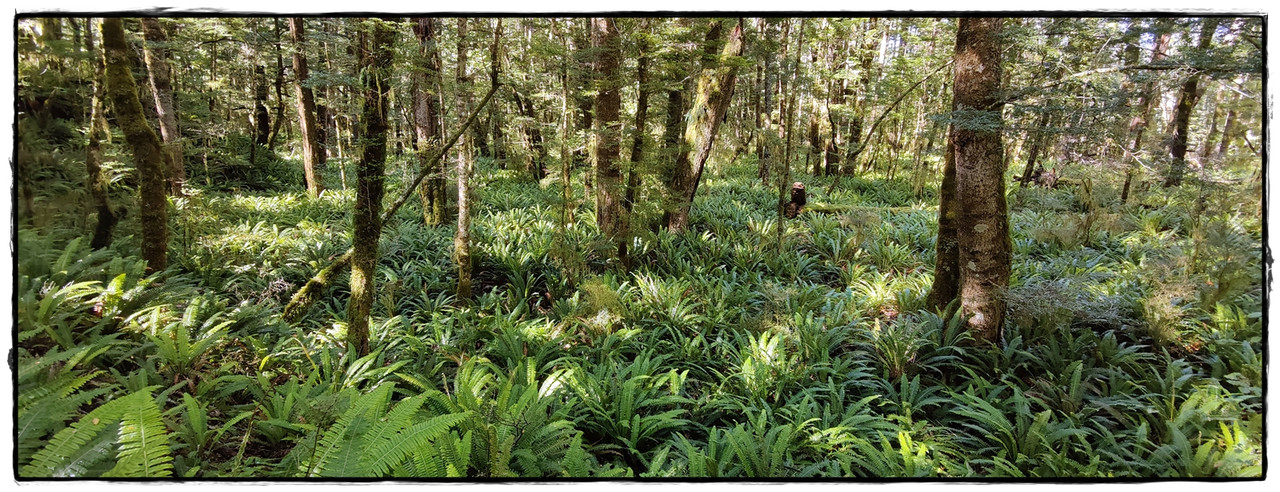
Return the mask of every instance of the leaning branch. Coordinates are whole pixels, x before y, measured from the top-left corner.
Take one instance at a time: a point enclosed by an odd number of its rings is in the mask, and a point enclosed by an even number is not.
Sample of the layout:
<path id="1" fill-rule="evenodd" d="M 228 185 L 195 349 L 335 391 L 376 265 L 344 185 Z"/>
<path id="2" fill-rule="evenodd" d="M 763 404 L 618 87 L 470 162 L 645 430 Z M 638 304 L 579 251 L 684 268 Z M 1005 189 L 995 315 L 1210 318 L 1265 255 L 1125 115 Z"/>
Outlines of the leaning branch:
<path id="1" fill-rule="evenodd" d="M 284 309 L 283 318 L 286 322 L 293 323 L 300 319 L 314 301 L 317 294 L 327 288 L 333 276 L 348 266 L 352 257 L 353 251 L 350 247 L 345 253 L 335 259 L 321 270 L 294 294 Z M 462 125 L 458 128 L 446 140 L 448 144 L 436 151 L 422 168 L 400 197 L 387 208 L 383 215 L 381 222 L 384 226 L 414 193 L 419 184 L 430 174 L 435 163 L 442 159 L 456 143 L 464 132 L 472 125 L 483 108 L 488 104 L 500 85 L 495 83 Z"/>

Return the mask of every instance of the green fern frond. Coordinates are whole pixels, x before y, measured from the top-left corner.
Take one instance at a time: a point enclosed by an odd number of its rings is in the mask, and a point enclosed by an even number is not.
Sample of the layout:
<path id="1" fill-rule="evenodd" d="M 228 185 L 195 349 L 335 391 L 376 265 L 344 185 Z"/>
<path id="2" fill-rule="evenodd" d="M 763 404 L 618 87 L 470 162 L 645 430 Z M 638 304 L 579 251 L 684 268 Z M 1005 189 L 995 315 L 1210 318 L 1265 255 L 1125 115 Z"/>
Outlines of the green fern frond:
<path id="1" fill-rule="evenodd" d="M 97 447 L 101 445 L 100 437 L 104 431 L 116 425 L 127 412 L 137 416 L 149 411 L 141 408 L 147 406 L 156 407 L 150 393 L 159 386 L 152 386 L 108 402 L 94 409 L 69 427 L 57 433 L 48 444 L 34 455 L 29 463 L 21 469 L 19 475 L 25 477 L 71 477 L 86 470 L 80 457 L 89 456 L 84 452 L 87 447 Z M 145 455 L 159 462 L 168 454 L 167 446 L 162 450 L 145 449 L 151 453 Z M 156 439 L 168 439 L 161 429 L 158 435 L 154 426 L 149 428 L 153 433 L 148 445 L 157 444 Z M 119 439 L 122 443 L 126 440 L 124 426 L 120 426 Z M 159 410 L 155 407 L 155 417 L 159 420 Z M 134 442 L 131 435 L 129 441 Z"/>
<path id="2" fill-rule="evenodd" d="M 171 476 L 173 471 L 172 459 L 169 443 L 169 437 L 159 409 L 149 391 L 135 393 L 129 396 L 131 402 L 124 408 L 119 433 L 120 448 L 117 465 L 103 476 L 111 477 L 141 477 L 150 478 Z"/>
<path id="3" fill-rule="evenodd" d="M 385 413 L 394 384 L 384 384 L 376 387 L 370 392 L 356 399 L 348 410 L 326 431 L 315 452 L 315 458 L 307 465 L 306 476 L 322 475 L 327 476 L 348 476 L 357 471 L 360 449 L 355 444 L 372 423 Z"/>
<path id="4" fill-rule="evenodd" d="M 443 434 L 465 419 L 466 414 L 459 413 L 438 416 L 386 437 L 373 441 L 364 454 L 368 459 L 361 467 L 361 471 L 370 476 L 380 476 L 386 474 L 391 467 L 401 462 L 409 454 L 429 446 L 429 441 Z"/>

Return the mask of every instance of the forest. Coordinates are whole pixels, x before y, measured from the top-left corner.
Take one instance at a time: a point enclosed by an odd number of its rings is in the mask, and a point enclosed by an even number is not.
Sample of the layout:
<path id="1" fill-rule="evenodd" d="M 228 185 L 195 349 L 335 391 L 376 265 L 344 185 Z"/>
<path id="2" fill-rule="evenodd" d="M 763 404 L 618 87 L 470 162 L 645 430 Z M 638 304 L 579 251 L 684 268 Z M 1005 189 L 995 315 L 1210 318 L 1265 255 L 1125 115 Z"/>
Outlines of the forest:
<path id="1" fill-rule="evenodd" d="M 13 474 L 21 481 L 57 478 L 486 480 L 885 479 L 1149 480 L 1210 477 L 1264 478 L 1264 133 L 1264 16 L 926 17 L 676 17 L 478 17 L 36 16 L 15 18 L 13 173 Z"/>

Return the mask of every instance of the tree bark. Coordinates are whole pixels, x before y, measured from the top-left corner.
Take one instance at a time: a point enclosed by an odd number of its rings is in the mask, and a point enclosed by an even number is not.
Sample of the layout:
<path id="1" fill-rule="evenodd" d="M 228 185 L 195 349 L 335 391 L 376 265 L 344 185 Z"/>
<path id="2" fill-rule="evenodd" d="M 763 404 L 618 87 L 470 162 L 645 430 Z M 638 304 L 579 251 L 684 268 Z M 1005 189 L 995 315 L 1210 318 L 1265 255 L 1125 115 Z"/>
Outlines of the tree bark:
<path id="1" fill-rule="evenodd" d="M 990 342 L 998 341 L 1004 318 L 1005 297 L 1011 270 L 1011 247 L 1003 178 L 1005 169 L 1001 136 L 1001 112 L 1003 104 L 999 97 L 1002 73 L 998 38 L 1002 20 L 989 18 L 961 18 L 958 27 L 954 60 L 955 66 L 952 125 L 940 201 L 938 246 L 934 285 L 929 297 L 931 306 L 944 306 L 957 297 L 975 339 Z M 954 244 L 957 249 L 954 253 L 947 247 Z"/>
<path id="2" fill-rule="evenodd" d="M 295 76 L 294 84 L 303 148 L 304 173 L 308 194 L 317 198 L 324 189 L 318 170 L 321 160 L 321 151 L 318 135 L 318 124 L 316 120 L 316 110 L 313 89 L 307 86 L 309 75 L 305 51 L 303 18 L 295 17 L 289 20 L 291 39 L 294 45 L 292 63 Z"/>
<path id="3" fill-rule="evenodd" d="M 457 224 L 454 241 L 454 258 L 458 271 L 458 276 L 456 294 L 459 299 L 470 299 L 472 295 L 472 271 L 470 247 L 470 202 L 472 165 L 469 151 L 465 142 L 458 154 L 457 167 L 457 203 L 458 207 Z M 459 93 L 455 97 L 459 115 L 467 113 L 469 103 L 470 83 L 466 68 L 467 52 L 466 35 L 468 18 L 459 18 L 457 22 L 458 33 L 456 79 Z"/>
<path id="4" fill-rule="evenodd" d="M 618 247 L 619 259 L 625 259 L 625 240 L 629 226 L 627 211 L 623 205 L 625 191 L 620 163 L 621 124 L 620 117 L 622 81 L 620 77 L 621 53 L 621 38 L 612 18 L 592 18 L 591 23 L 591 36 L 592 48 L 596 52 L 595 69 L 597 93 L 594 104 L 596 175 L 596 211 L 597 225 L 605 236 Z"/>
<path id="5" fill-rule="evenodd" d="M 1192 111 L 1200 96 L 1198 85 L 1200 77 L 1200 73 L 1193 73 L 1184 83 L 1181 90 L 1173 122 L 1173 132 L 1170 147 L 1170 155 L 1172 159 L 1169 171 L 1164 182 L 1164 187 L 1180 186 L 1186 167 L 1185 159 L 1188 145 L 1189 122 Z M 1197 47 L 1202 52 L 1208 49 L 1212 39 L 1218 23 L 1218 18 L 1206 17 L 1202 21 Z"/>
<path id="6" fill-rule="evenodd" d="M 158 19 L 153 17 L 143 17 L 141 22 L 146 42 L 143 51 L 146 63 L 149 83 L 153 96 L 165 153 L 165 160 L 168 168 L 166 183 L 172 195 L 182 195 L 182 186 L 186 179 L 180 137 L 173 99 L 173 93 L 166 47 L 167 37 Z"/>
<path id="7" fill-rule="evenodd" d="M 105 66 L 103 57 L 94 50 L 93 24 L 90 19 L 86 24 L 84 39 L 86 51 L 91 57 L 94 67 L 93 90 L 91 99 L 90 122 L 85 161 L 86 173 L 86 185 L 91 201 L 97 212 L 97 221 L 90 244 L 91 248 L 97 250 L 105 247 L 110 244 L 114 229 L 118 222 L 118 218 L 110 204 L 106 186 L 101 171 L 101 160 L 100 137 L 106 130 L 95 123 L 102 118 L 104 89 Z"/>
<path id="8" fill-rule="evenodd" d="M 103 44 L 105 56 L 106 89 L 115 109 L 117 122 L 130 146 L 139 177 L 139 196 L 140 224 L 142 235 L 142 257 L 148 262 L 148 271 L 159 271 L 167 268 L 167 247 L 168 231 L 166 189 L 164 181 L 166 174 L 164 153 L 158 137 L 146 121 L 131 70 L 135 63 L 132 51 L 126 42 L 121 18 L 106 18 L 103 22 Z"/>
<path id="9" fill-rule="evenodd" d="M 417 141 L 420 166 L 433 166 L 428 177 L 419 189 L 422 205 L 424 224 L 435 227 L 446 221 L 446 183 L 444 162 L 427 163 L 432 151 L 441 145 L 441 129 L 442 64 L 437 42 L 437 22 L 435 18 L 416 18 L 413 22 L 413 28 L 419 43 L 419 54 L 423 57 L 423 69 L 415 69 L 411 75 L 415 134 Z"/>
<path id="10" fill-rule="evenodd" d="M 717 131 L 727 112 L 735 84 L 737 67 L 734 60 L 743 54 L 742 25 L 738 24 L 733 29 L 720 55 L 718 65 L 703 70 L 698 82 L 697 94 L 689 116 L 684 138 L 690 147 L 687 157 L 688 165 L 683 167 L 678 163 L 675 178 L 669 185 L 678 192 L 680 201 L 667 223 L 668 229 L 674 232 L 682 232 L 688 229 L 690 210 L 707 160 L 716 137 Z"/>
<path id="11" fill-rule="evenodd" d="M 369 317 L 373 302 L 378 246 L 382 223 L 381 215 L 387 150 L 388 108 L 394 27 L 379 20 L 367 20 L 374 25 L 362 29 L 359 35 L 360 47 L 359 60 L 363 81 L 363 99 L 361 139 L 361 155 L 356 168 L 357 177 L 356 194 L 353 216 L 353 252 L 351 262 L 351 295 L 347 311 L 348 330 L 346 339 L 348 353 L 352 354 L 351 360 L 369 354 Z"/>
<path id="12" fill-rule="evenodd" d="M 637 64 L 637 79 L 638 89 L 633 138 L 625 192 L 623 199 L 623 208 L 630 226 L 631 217 L 641 184 L 641 171 L 645 157 L 644 152 L 647 133 L 648 108 L 651 89 L 649 82 L 649 44 L 646 38 L 641 40 L 639 57 Z M 632 261 L 627 251 L 633 234 L 629 228 L 625 231 L 626 237 L 619 245 L 619 255 L 625 269 L 629 271 L 632 267 Z M 641 29 L 648 29 L 650 23 L 646 20 Z"/>

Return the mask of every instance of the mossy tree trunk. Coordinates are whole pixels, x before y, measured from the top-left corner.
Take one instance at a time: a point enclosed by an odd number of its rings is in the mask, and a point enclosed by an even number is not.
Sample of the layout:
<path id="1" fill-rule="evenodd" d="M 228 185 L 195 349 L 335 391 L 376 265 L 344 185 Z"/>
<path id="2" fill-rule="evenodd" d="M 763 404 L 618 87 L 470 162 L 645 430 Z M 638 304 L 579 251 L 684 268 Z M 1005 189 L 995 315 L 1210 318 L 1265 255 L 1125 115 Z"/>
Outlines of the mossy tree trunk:
<path id="1" fill-rule="evenodd" d="M 678 201 L 668 218 L 667 228 L 673 232 L 682 232 L 688 229 L 690 211 L 706 161 L 710 155 L 720 124 L 725 118 L 735 85 L 737 66 L 736 60 L 743 52 L 742 24 L 738 24 L 732 29 L 717 62 L 703 69 L 698 81 L 696 97 L 687 120 L 684 139 L 689 146 L 687 154 L 679 161 L 668 185 L 676 194 Z"/>
<path id="2" fill-rule="evenodd" d="M 596 176 L 596 209 L 597 225 L 609 240 L 618 246 L 619 259 L 625 258 L 625 238 L 628 227 L 628 216 L 623 204 L 624 187 L 620 162 L 621 123 L 620 118 L 622 81 L 620 77 L 621 53 L 621 37 L 612 18 L 592 18 L 591 23 L 591 43 L 597 57 L 594 63 L 597 93 L 594 104 Z"/>
<path id="3" fill-rule="evenodd" d="M 143 17 L 141 23 L 146 41 L 143 45 L 144 58 L 146 62 L 148 78 L 158 118 L 161 137 L 163 141 L 168 171 L 166 181 L 172 195 L 182 195 L 181 188 L 186 179 L 183 154 L 174 102 L 170 66 L 168 62 L 167 36 L 157 17 Z"/>
<path id="4" fill-rule="evenodd" d="M 1186 155 L 1188 146 L 1189 124 L 1191 114 L 1201 95 L 1199 86 L 1200 73 L 1192 73 L 1184 83 L 1181 89 L 1173 121 L 1173 132 L 1170 145 L 1170 154 L 1172 161 L 1164 182 L 1165 187 L 1180 186 L 1186 169 Z M 1197 47 L 1200 52 L 1205 52 L 1209 47 L 1218 23 L 1218 18 L 1206 17 L 1202 21 Z"/>
<path id="5" fill-rule="evenodd" d="M 359 60 L 363 81 L 363 105 L 361 119 L 361 153 L 356 168 L 357 178 L 355 203 L 353 217 L 353 253 L 351 263 L 351 297 L 348 304 L 347 317 L 348 322 L 347 351 L 357 357 L 369 354 L 369 317 L 373 301 L 378 245 L 381 229 L 381 215 L 387 151 L 388 109 L 392 60 L 392 45 L 395 31 L 393 25 L 376 19 L 369 19 L 359 33 Z"/>
<path id="6" fill-rule="evenodd" d="M 953 128 L 948 126 L 946 137 L 946 145 L 944 153 L 943 176 L 939 190 L 939 204 L 938 229 L 935 245 L 935 261 L 934 278 L 926 303 L 935 310 L 944 307 L 957 297 L 959 286 L 959 255 L 956 222 L 959 206 L 957 202 L 955 183 L 956 176 L 955 157 L 955 147 L 953 143 Z"/>
<path id="7" fill-rule="evenodd" d="M 114 229 L 118 222 L 118 218 L 110 204 L 106 186 L 101 170 L 101 157 L 100 138 L 105 129 L 97 124 L 103 113 L 102 99 L 104 94 L 103 84 L 105 67 L 103 57 L 95 54 L 92 22 L 89 21 L 85 30 L 84 37 L 86 52 L 92 57 L 94 68 L 93 90 L 91 100 L 89 132 L 85 158 L 86 176 L 86 186 L 93 205 L 97 213 L 97 221 L 90 244 L 94 250 L 104 248 L 110 244 Z"/>
<path id="8" fill-rule="evenodd" d="M 323 185 L 318 170 L 321 160 L 322 149 L 319 144 L 319 126 L 316 119 L 316 109 L 313 90 L 307 85 L 309 74 L 305 52 L 305 41 L 304 22 L 302 18 L 295 17 L 289 19 L 290 34 L 294 49 L 292 59 L 293 68 L 295 75 L 294 84 L 299 122 L 303 146 L 303 162 L 307 191 L 313 197 L 318 197 L 323 190 Z"/>
<path id="9" fill-rule="evenodd" d="M 139 176 L 139 215 L 142 237 L 142 255 L 150 271 L 164 270 L 167 265 L 167 239 L 168 232 L 165 178 L 166 174 L 164 153 L 159 139 L 147 122 L 138 94 L 138 88 L 131 71 L 135 63 L 133 52 L 126 42 L 122 18 L 105 18 L 102 25 L 103 43 L 105 58 L 106 89 L 114 107 L 117 122 L 130 147 Z"/>

